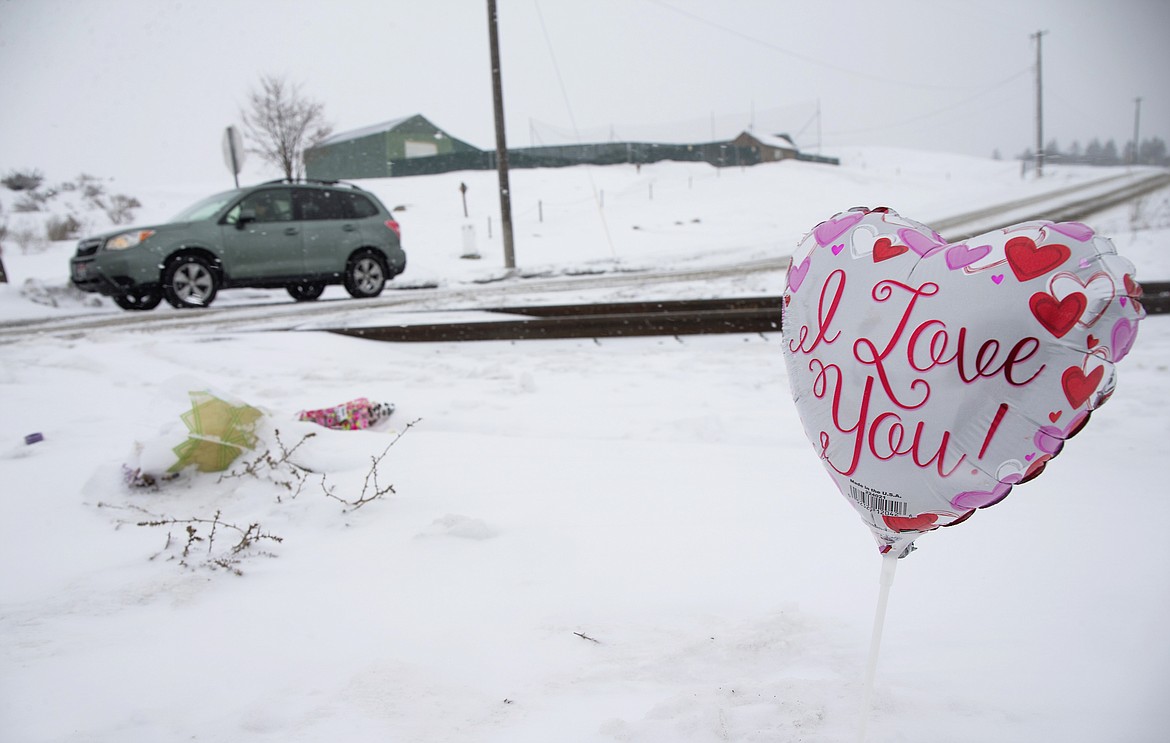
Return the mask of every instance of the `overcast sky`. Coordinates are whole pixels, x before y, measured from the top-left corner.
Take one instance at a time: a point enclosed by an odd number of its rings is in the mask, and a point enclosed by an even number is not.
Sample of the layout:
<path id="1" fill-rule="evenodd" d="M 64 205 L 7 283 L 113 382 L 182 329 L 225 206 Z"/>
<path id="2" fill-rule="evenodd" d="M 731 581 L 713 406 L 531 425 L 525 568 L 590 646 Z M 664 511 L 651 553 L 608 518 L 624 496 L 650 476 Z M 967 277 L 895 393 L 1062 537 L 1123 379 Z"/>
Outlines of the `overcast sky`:
<path id="1" fill-rule="evenodd" d="M 1114 138 L 1120 150 L 1133 134 L 1136 97 L 1141 97 L 1140 137 L 1170 139 L 1170 2 L 1163 0 L 917 0 L 788 2 L 777 0 L 498 0 L 503 82 L 509 146 L 617 139 L 725 138 L 744 130 L 791 134 L 803 150 L 825 152 L 851 145 L 889 145 L 1009 158 L 1036 144 L 1035 32 L 1043 35 L 1044 135 L 1062 145 Z M 37 167 L 53 182 L 85 172 L 141 189 L 171 183 L 232 183 L 221 153 L 223 129 L 239 122 L 239 110 L 262 74 L 284 75 L 321 103 L 337 133 L 419 112 L 454 136 L 486 149 L 494 147 L 486 0 L 0 0 L 0 172 Z M 251 163 L 247 175 L 280 175 Z"/>

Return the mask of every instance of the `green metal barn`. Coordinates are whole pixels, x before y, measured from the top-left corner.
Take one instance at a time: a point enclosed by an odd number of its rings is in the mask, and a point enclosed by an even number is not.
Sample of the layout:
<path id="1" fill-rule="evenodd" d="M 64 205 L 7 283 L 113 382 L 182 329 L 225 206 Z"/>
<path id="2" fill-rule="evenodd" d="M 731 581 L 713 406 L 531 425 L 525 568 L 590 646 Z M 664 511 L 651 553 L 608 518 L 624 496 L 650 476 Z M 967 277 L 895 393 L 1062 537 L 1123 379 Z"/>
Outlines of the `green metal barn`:
<path id="1" fill-rule="evenodd" d="M 306 177 L 314 179 L 328 180 L 389 177 L 396 174 L 392 172 L 395 162 L 442 155 L 469 153 L 480 154 L 481 150 L 446 133 L 420 114 L 333 135 L 305 152 Z"/>

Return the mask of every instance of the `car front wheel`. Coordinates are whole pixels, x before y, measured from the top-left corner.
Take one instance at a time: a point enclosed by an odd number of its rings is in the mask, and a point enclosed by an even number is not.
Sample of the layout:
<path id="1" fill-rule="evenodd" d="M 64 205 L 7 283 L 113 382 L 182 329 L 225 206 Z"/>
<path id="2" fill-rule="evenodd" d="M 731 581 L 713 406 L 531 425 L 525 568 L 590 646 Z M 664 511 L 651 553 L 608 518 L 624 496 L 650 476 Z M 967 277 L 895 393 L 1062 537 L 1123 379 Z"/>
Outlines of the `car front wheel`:
<path id="1" fill-rule="evenodd" d="M 382 292 L 386 282 L 386 268 L 381 258 L 372 251 L 364 251 L 351 258 L 346 268 L 344 279 L 345 288 L 352 297 L 359 298 L 369 298 L 376 297 Z"/>
<path id="2" fill-rule="evenodd" d="M 293 284 L 286 287 L 289 294 L 292 298 L 298 302 L 311 301 L 315 300 L 321 296 L 325 288 L 325 283 L 304 283 L 302 284 Z"/>
<path id="3" fill-rule="evenodd" d="M 157 290 L 133 290 L 124 294 L 114 296 L 113 300 L 121 309 L 133 311 L 146 311 L 151 310 L 158 306 L 162 298 L 161 292 Z"/>
<path id="4" fill-rule="evenodd" d="M 196 255 L 183 255 L 169 262 L 163 274 L 163 292 L 167 301 L 176 308 L 189 308 L 210 306 L 218 291 L 218 279 L 208 260 Z"/>

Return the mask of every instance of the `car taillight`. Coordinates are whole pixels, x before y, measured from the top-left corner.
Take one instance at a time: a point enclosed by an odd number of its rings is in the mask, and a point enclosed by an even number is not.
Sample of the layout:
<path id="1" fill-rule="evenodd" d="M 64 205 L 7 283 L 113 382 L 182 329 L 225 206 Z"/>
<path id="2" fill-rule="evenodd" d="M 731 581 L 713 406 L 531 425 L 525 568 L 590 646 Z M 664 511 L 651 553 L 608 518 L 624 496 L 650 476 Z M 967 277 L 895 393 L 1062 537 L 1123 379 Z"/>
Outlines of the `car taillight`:
<path id="1" fill-rule="evenodd" d="M 385 226 L 396 234 L 401 239 L 401 231 L 399 223 L 392 219 L 390 219 L 385 221 Z"/>

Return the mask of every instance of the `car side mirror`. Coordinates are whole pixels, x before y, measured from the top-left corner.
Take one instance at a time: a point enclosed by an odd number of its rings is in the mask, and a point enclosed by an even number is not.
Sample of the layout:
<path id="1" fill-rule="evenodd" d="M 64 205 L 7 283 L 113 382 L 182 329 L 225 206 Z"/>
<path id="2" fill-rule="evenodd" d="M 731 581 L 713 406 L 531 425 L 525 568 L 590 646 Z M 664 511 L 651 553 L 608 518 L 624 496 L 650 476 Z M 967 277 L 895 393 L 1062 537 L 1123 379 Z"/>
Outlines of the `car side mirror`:
<path id="1" fill-rule="evenodd" d="M 257 215 L 254 209 L 242 209 L 238 217 L 236 223 L 236 229 L 243 230 L 247 223 L 257 221 Z"/>

